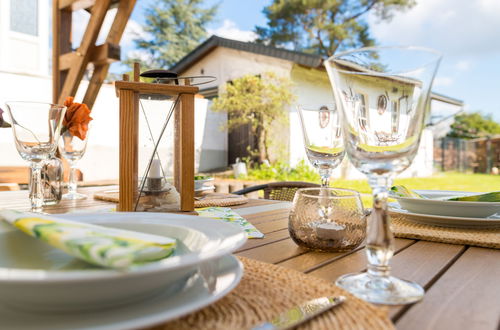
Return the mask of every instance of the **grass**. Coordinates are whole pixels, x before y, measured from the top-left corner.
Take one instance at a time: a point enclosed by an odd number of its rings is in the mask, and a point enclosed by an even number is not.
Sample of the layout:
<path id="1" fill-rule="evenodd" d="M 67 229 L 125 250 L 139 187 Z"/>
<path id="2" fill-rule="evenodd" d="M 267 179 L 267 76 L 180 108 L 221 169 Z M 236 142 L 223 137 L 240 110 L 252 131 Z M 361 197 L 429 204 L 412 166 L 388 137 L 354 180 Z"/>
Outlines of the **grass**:
<path id="1" fill-rule="evenodd" d="M 500 190 L 500 175 L 476 174 L 469 174 L 450 172 L 446 172 L 437 174 L 431 177 L 417 178 L 396 178 L 394 184 L 397 185 L 403 185 L 410 189 L 416 190 L 420 189 L 427 190 L 453 190 L 460 191 L 483 192 L 496 191 Z M 334 180 L 332 182 L 332 186 L 342 188 L 352 189 L 367 194 L 371 193 L 371 190 L 366 180 Z"/>
<path id="2" fill-rule="evenodd" d="M 437 174 L 431 177 L 415 178 L 395 178 L 394 185 L 403 185 L 408 188 L 414 190 L 443 190 L 460 191 L 481 192 L 500 191 L 500 175 L 476 174 L 469 174 L 450 172 L 446 172 Z M 366 180 L 340 180 L 331 180 L 331 185 L 335 187 L 356 190 L 362 194 L 362 200 L 365 207 L 371 207 L 372 201 L 371 190 Z"/>

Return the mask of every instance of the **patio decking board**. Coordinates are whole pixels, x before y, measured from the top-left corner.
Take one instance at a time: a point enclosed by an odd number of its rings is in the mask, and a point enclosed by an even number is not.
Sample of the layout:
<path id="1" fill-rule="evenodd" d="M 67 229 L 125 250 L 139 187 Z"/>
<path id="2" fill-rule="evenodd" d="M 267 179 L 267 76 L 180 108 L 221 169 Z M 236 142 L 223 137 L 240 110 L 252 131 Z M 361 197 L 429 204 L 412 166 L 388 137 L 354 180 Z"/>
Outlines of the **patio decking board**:
<path id="1" fill-rule="evenodd" d="M 398 329 L 498 329 L 500 324 L 500 250 L 480 248 L 407 239 L 396 239 L 396 252 L 391 262 L 393 274 L 399 277 L 415 281 L 424 286 L 427 292 L 423 301 L 414 305 L 385 308 Z M 235 254 L 262 261 L 276 264 L 331 281 L 345 273 L 362 271 L 367 267 L 364 246 L 348 252 L 328 253 L 309 251 L 297 246 L 289 236 L 287 227 L 288 221 L 289 205 L 274 201 L 258 200 L 250 200 L 247 204 L 232 207 L 238 212 L 240 208 L 243 216 L 267 236 L 262 239 L 251 239 Z M 116 204 L 95 200 L 90 197 L 83 201 L 63 201 L 58 205 L 47 208 L 47 213 L 57 213 L 108 208 Z M 0 192 L 0 207 L 23 209 L 29 208 L 26 191 Z M 93 187 L 79 189 L 90 195 L 97 191 L 114 188 Z"/>

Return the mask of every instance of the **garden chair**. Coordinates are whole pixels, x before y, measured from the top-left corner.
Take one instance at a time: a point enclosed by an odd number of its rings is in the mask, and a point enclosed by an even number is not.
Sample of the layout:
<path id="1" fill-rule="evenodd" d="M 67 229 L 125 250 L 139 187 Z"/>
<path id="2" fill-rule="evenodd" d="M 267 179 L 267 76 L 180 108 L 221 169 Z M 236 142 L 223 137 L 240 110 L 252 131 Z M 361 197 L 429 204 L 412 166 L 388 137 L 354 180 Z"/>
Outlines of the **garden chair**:
<path id="1" fill-rule="evenodd" d="M 297 189 L 302 188 L 319 187 L 321 185 L 307 182 L 293 181 L 283 181 L 281 182 L 274 182 L 263 184 L 253 186 L 233 192 L 233 194 L 242 195 L 253 192 L 263 190 L 265 199 L 277 200 L 286 201 L 293 201 L 294 196 Z"/>

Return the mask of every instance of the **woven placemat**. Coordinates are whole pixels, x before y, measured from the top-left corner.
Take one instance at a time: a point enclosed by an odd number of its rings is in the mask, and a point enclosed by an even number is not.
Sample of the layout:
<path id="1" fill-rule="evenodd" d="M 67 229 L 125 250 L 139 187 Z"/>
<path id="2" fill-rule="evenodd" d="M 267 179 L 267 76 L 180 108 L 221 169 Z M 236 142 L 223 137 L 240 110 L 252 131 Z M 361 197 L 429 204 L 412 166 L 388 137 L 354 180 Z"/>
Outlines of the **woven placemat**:
<path id="1" fill-rule="evenodd" d="M 200 201 L 195 199 L 195 208 L 208 207 L 214 206 L 215 207 L 219 207 L 239 205 L 244 204 L 248 202 L 248 198 L 244 196 L 237 195 L 233 194 L 213 193 L 209 193 L 202 196 Z"/>
<path id="2" fill-rule="evenodd" d="M 285 268 L 245 258 L 239 257 L 245 268 L 243 279 L 235 290 L 217 302 L 199 311 L 176 320 L 154 328 L 155 329 L 248 329 L 308 300 L 324 296 L 344 295 L 348 298 L 343 304 L 315 318 L 300 328 L 307 329 L 390 329 L 394 328 L 387 315 L 387 309 L 374 306 L 353 296 L 329 282 Z"/>
<path id="3" fill-rule="evenodd" d="M 495 248 L 500 249 L 500 228 L 471 229 L 467 228 L 461 228 L 441 227 L 417 223 L 407 219 L 401 215 L 395 215 L 391 215 L 392 229 L 396 237 L 418 239 L 437 242 L 455 244 L 460 244 L 491 248 Z"/>
<path id="4" fill-rule="evenodd" d="M 214 206 L 215 207 L 221 207 L 239 205 L 244 204 L 248 202 L 248 198 L 244 196 L 237 195 L 231 194 L 213 193 L 209 193 L 202 196 L 203 199 L 199 200 L 195 200 L 194 206 L 197 208 Z M 96 192 L 93 198 L 105 201 L 117 203 L 119 202 L 119 193 L 114 191 L 111 192 L 107 191 L 101 192 Z"/>

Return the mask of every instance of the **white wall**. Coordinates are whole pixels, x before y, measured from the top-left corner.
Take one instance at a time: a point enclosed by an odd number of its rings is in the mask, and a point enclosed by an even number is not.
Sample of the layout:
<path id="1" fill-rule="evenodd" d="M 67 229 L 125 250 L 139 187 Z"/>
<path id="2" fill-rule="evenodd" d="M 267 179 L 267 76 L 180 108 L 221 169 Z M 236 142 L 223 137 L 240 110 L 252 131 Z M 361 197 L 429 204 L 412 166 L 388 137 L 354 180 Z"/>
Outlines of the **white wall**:
<path id="1" fill-rule="evenodd" d="M 45 0 L 38 0 L 38 34 L 37 36 L 11 31 L 10 26 L 11 0 L 0 0 L 0 71 L 8 72 L 25 73 L 33 75 L 47 75 L 49 68 L 49 1 Z"/>
<path id="2" fill-rule="evenodd" d="M 84 175 L 85 180 L 92 181 L 96 180 L 117 179 L 119 175 L 118 170 L 119 148 L 119 107 L 113 84 L 103 84 L 91 113 L 93 120 L 90 125 L 87 152 L 78 164 Z M 6 73 L 0 73 L 0 107 L 5 109 L 4 102 L 10 100 L 38 101 L 51 102 L 51 79 L 47 77 L 35 77 L 27 75 Z M 0 166 L 27 166 L 26 162 L 21 159 L 15 147 L 11 129 L 0 129 Z M 204 138 L 207 134 L 205 127 L 207 116 L 206 117 L 207 100 L 196 98 L 195 103 L 195 128 L 196 168 L 198 168 Z M 171 103 L 166 101 L 156 105 L 143 101 L 154 136 L 156 140 Z M 140 173 L 142 173 L 148 158 L 152 154 L 153 146 L 141 111 L 140 118 L 140 154 L 139 159 Z M 173 121 L 170 121 L 167 131 L 166 137 L 161 143 L 160 153 L 167 173 L 171 172 L 173 143 L 172 136 L 172 127 Z M 81 101 L 88 82 L 83 82 L 74 100 Z M 9 120 L 9 116 L 5 113 L 5 119 Z M 216 125 L 213 121 L 210 125 Z"/>
<path id="3" fill-rule="evenodd" d="M 292 65 L 291 62 L 267 56 L 221 47 L 217 47 L 199 61 L 195 63 L 186 71 L 180 74 L 189 76 L 194 75 L 207 75 L 217 77 L 216 81 L 209 84 L 199 86 L 200 90 L 212 87 L 218 87 L 223 85 L 229 81 L 243 76 L 249 74 L 257 75 L 265 72 L 273 72 L 280 76 L 289 77 Z M 224 167 L 228 165 L 228 136 L 227 131 L 220 128 L 227 122 L 227 117 L 225 114 L 215 113 L 209 110 L 206 115 L 203 143 L 200 152 L 200 171 L 216 168 Z"/>

